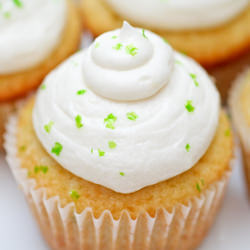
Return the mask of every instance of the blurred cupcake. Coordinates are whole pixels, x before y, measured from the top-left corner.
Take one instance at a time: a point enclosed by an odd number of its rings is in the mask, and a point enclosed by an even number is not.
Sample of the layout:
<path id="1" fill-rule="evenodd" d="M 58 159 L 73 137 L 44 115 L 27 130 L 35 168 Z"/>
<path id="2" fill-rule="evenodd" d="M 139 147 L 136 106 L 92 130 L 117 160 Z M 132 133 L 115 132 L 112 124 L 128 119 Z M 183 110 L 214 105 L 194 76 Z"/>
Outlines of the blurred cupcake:
<path id="1" fill-rule="evenodd" d="M 226 66 L 221 67 L 221 64 L 228 62 L 241 55 L 250 49 L 250 6 L 248 0 L 240 0 L 236 1 L 230 0 L 213 0 L 206 1 L 194 0 L 190 1 L 182 0 L 114 0 L 82 0 L 82 11 L 86 27 L 90 29 L 94 35 L 98 35 L 109 30 L 119 27 L 124 19 L 142 27 L 151 29 L 169 41 L 170 44 L 177 50 L 183 52 L 192 57 L 204 66 L 210 68 L 216 65 L 220 65 L 219 67 L 213 68 L 210 71 L 216 78 L 218 86 L 224 101 L 231 81 L 227 81 Z M 232 63 L 229 67 L 237 67 L 237 63 Z"/>
<path id="2" fill-rule="evenodd" d="M 231 115 L 237 132 L 238 132 L 243 151 L 243 155 L 245 167 L 246 179 L 248 187 L 249 195 L 250 198 L 250 71 L 248 68 L 245 72 L 240 75 L 235 82 L 231 90 L 229 102 L 230 106 Z"/>
<path id="3" fill-rule="evenodd" d="M 34 1 L 26 0 L 5 0 L 0 2 L 0 96 L 0 114 L 5 113 L 14 106 L 13 102 L 31 90 L 37 87 L 49 72 L 62 61 L 77 50 L 79 45 L 81 33 L 81 24 L 76 9 L 70 1 L 64 0 L 53 1 L 49 0 L 38 0 Z M 0 126 L 0 133 L 4 124 L 2 123 L 3 117 L 1 117 Z"/>
<path id="4" fill-rule="evenodd" d="M 233 147 L 232 135 L 224 133 L 230 130 L 230 124 L 225 114 L 220 108 L 219 94 L 210 78 L 202 68 L 191 59 L 176 52 L 160 37 L 149 31 L 134 28 L 125 22 L 123 28 L 103 34 L 86 50 L 76 54 L 47 76 L 43 83 L 44 88 L 39 90 L 37 96 L 27 101 L 10 120 L 7 127 L 6 142 L 7 160 L 18 183 L 24 191 L 45 237 L 53 249 L 181 249 L 192 249 L 201 242 L 212 223 L 221 202 L 230 172 Z"/>

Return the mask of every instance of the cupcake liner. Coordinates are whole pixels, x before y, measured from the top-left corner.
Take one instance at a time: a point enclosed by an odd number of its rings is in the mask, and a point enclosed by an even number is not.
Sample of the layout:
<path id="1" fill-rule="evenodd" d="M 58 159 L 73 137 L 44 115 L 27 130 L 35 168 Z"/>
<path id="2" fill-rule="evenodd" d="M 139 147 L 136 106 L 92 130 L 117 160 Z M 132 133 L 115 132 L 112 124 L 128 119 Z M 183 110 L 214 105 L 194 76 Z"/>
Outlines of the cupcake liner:
<path id="1" fill-rule="evenodd" d="M 111 250 L 109 249 L 125 250 L 140 249 L 144 250 L 167 249 L 179 249 L 177 250 L 192 249 L 197 247 L 210 227 L 213 221 L 222 199 L 231 171 L 226 172 L 224 176 L 218 181 L 212 185 L 198 196 L 189 200 L 186 204 L 179 204 L 175 206 L 171 212 L 163 208 L 158 208 L 154 217 L 149 216 L 148 212 L 142 211 L 136 219 L 132 219 L 127 211 L 122 211 L 120 218 L 116 221 L 109 210 L 104 211 L 99 218 L 95 218 L 91 208 L 87 208 L 80 214 L 76 212 L 74 203 L 71 203 L 64 207 L 60 205 L 59 197 L 46 198 L 46 189 L 35 189 L 36 184 L 34 179 L 27 179 L 27 170 L 20 167 L 19 161 L 17 157 L 16 140 L 17 115 L 13 115 L 9 120 L 6 128 L 5 141 L 5 148 L 7 152 L 7 161 L 15 177 L 17 182 L 23 190 L 34 215 L 39 223 L 42 232 L 52 249 L 90 249 Z"/>
<path id="2" fill-rule="evenodd" d="M 239 106 L 239 95 L 241 90 L 241 86 L 243 82 L 247 75 L 248 74 L 250 74 L 250 69 L 248 66 L 241 74 L 236 80 L 233 84 L 233 86 L 230 92 L 229 104 L 231 113 L 232 115 L 233 124 L 238 133 L 242 149 L 245 171 L 246 181 L 248 188 L 249 200 L 250 198 L 250 128 L 247 124 Z"/>

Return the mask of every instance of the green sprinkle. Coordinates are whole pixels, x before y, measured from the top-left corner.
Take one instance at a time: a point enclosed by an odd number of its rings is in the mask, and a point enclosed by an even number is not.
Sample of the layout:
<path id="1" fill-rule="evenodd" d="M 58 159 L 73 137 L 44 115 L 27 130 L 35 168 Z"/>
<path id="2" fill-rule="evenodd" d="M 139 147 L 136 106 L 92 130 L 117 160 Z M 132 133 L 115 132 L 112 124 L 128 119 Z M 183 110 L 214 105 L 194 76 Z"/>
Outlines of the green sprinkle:
<path id="1" fill-rule="evenodd" d="M 28 177 L 31 177 L 32 173 L 31 171 L 28 171 L 27 174 Z"/>
<path id="2" fill-rule="evenodd" d="M 98 48 L 100 45 L 100 43 L 98 42 L 96 43 L 95 44 L 95 48 Z"/>
<path id="3" fill-rule="evenodd" d="M 130 120 L 135 121 L 138 117 L 138 115 L 134 112 L 128 112 L 127 114 L 127 118 Z"/>
<path id="4" fill-rule="evenodd" d="M 194 112 L 195 108 L 192 104 L 192 101 L 190 100 L 188 100 L 185 106 L 185 108 L 186 108 L 188 112 Z"/>
<path id="5" fill-rule="evenodd" d="M 25 152 L 27 148 L 25 145 L 19 147 L 19 152 Z"/>
<path id="6" fill-rule="evenodd" d="M 93 150 L 94 151 L 92 147 L 91 149 L 91 154 L 93 154 Z"/>
<path id="7" fill-rule="evenodd" d="M 115 129 L 114 124 L 116 122 L 117 118 L 118 117 L 114 116 L 112 113 L 110 114 L 104 119 L 104 123 L 106 124 L 106 128 L 113 129 Z"/>
<path id="8" fill-rule="evenodd" d="M 57 141 L 51 151 L 52 153 L 58 156 L 59 156 L 63 148 L 63 146 L 58 142 Z"/>
<path id="9" fill-rule="evenodd" d="M 225 132 L 225 136 L 229 137 L 231 134 L 230 128 L 229 130 L 228 128 Z"/>
<path id="10" fill-rule="evenodd" d="M 195 86 L 197 86 L 198 88 L 199 84 L 197 80 L 197 75 L 196 75 L 192 73 L 189 74 L 190 76 L 193 80 L 195 84 Z"/>
<path id="11" fill-rule="evenodd" d="M 78 128 L 82 128 L 84 126 L 82 122 L 82 117 L 79 115 L 78 114 L 75 118 L 76 126 Z"/>
<path id="12" fill-rule="evenodd" d="M 145 34 L 145 30 L 143 28 L 142 30 L 142 34 L 144 38 L 148 39 L 148 38 Z"/>
<path id="13" fill-rule="evenodd" d="M 4 18 L 9 19 L 11 17 L 11 13 L 9 12 L 4 12 L 3 16 L 4 14 Z"/>
<path id="14" fill-rule="evenodd" d="M 86 90 L 84 89 L 77 91 L 77 95 L 82 95 L 86 93 Z"/>
<path id="15" fill-rule="evenodd" d="M 168 40 L 167 39 L 163 37 L 164 38 L 162 38 L 165 43 L 168 44 L 169 44 Z"/>
<path id="16" fill-rule="evenodd" d="M 205 183 L 204 179 L 201 179 L 201 183 L 204 187 Z"/>
<path id="17" fill-rule="evenodd" d="M 116 45 L 112 47 L 113 49 L 118 50 L 122 50 L 120 49 L 124 46 L 120 43 L 117 43 Z"/>
<path id="18" fill-rule="evenodd" d="M 45 90 L 46 89 L 46 85 L 44 84 L 43 83 L 40 87 L 41 90 Z"/>
<path id="19" fill-rule="evenodd" d="M 75 190 L 71 190 L 69 193 L 71 198 L 74 200 L 78 200 L 80 197 L 79 193 Z"/>
<path id="20" fill-rule="evenodd" d="M 117 37 L 115 34 L 113 37 L 112 35 L 112 39 L 116 39 Z"/>
<path id="21" fill-rule="evenodd" d="M 36 174 L 40 172 L 43 172 L 41 173 L 46 174 L 48 171 L 48 166 L 44 166 L 43 165 L 39 166 L 35 166 L 34 168 L 34 171 Z"/>
<path id="22" fill-rule="evenodd" d="M 122 176 L 125 176 L 125 173 L 124 172 L 120 172 L 121 177 Z"/>
<path id="23" fill-rule="evenodd" d="M 131 45 L 126 46 L 125 51 L 126 49 L 126 53 L 130 54 L 131 56 L 135 56 L 138 52 L 137 53 L 138 49 L 138 47 L 137 49 L 134 45 L 130 44 Z"/>
<path id="24" fill-rule="evenodd" d="M 190 148 L 190 144 L 186 144 L 185 148 L 187 152 L 189 152 L 191 147 Z"/>
<path id="25" fill-rule="evenodd" d="M 176 60 L 175 63 L 181 65 L 182 65 L 182 62 L 178 60 Z"/>
<path id="26" fill-rule="evenodd" d="M 23 4 L 21 0 L 13 0 L 13 3 L 19 8 L 23 7 Z"/>
<path id="27" fill-rule="evenodd" d="M 51 120 L 48 124 L 44 125 L 44 127 L 45 131 L 49 134 L 51 131 L 52 127 L 54 124 L 53 120 L 52 122 Z"/>
<path id="28" fill-rule="evenodd" d="M 198 192 L 201 192 L 201 188 L 199 184 L 200 183 L 196 183 L 196 190 L 197 188 Z"/>
<path id="29" fill-rule="evenodd" d="M 98 150 L 99 156 L 102 157 L 105 155 L 105 152 L 99 149 Z"/>
<path id="30" fill-rule="evenodd" d="M 117 144 L 113 141 L 109 141 L 108 144 L 110 149 L 112 149 L 116 148 Z"/>

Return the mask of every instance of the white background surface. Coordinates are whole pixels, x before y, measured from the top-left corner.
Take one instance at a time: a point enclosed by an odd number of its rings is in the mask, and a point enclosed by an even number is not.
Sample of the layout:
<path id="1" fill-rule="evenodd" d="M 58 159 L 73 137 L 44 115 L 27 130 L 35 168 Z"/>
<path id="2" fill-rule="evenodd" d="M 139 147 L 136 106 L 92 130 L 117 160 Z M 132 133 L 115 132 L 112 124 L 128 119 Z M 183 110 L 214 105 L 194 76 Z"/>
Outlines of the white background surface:
<path id="1" fill-rule="evenodd" d="M 38 228 L 26 204 L 23 194 L 18 188 L 7 165 L 3 159 L 3 155 L 0 154 L 0 250 L 48 250 L 48 248 L 40 235 Z M 250 250 L 250 203 L 247 202 L 240 160 L 238 160 L 234 168 L 233 173 L 223 206 L 213 227 L 205 241 L 199 250 Z"/>

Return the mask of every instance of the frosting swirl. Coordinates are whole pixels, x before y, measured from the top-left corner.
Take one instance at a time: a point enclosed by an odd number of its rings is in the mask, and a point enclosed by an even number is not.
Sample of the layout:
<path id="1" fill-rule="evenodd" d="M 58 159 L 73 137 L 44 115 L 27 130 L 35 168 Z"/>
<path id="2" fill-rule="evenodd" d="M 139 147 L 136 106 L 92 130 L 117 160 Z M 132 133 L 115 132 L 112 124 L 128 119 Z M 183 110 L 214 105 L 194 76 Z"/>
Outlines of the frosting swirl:
<path id="1" fill-rule="evenodd" d="M 37 136 L 48 153 L 66 169 L 84 179 L 122 193 L 129 193 L 178 175 L 189 169 L 203 156 L 210 144 L 217 127 L 220 107 L 219 95 L 210 78 L 202 68 L 190 58 L 175 52 L 157 36 L 150 32 L 131 28 L 126 24 L 124 37 L 131 36 L 123 39 L 123 30 L 114 31 L 98 38 L 90 48 L 76 54 L 51 73 L 45 80 L 37 96 L 33 114 L 33 123 Z M 126 61 L 120 62 L 118 56 L 111 54 L 109 48 L 114 44 L 106 40 L 115 35 L 123 42 L 127 39 L 138 47 L 138 58 L 134 57 L 133 67 Z M 131 78 L 134 70 L 139 70 L 139 76 L 143 76 L 145 63 L 153 61 L 153 70 L 146 72 L 153 82 L 155 75 L 161 74 L 167 76 L 159 90 L 158 85 L 147 92 L 148 98 L 142 98 L 137 86 L 140 82 Z M 156 43 L 161 46 L 162 56 L 167 58 L 165 67 L 160 67 L 154 57 Z M 118 74 L 124 73 L 123 85 L 119 86 L 118 97 L 112 94 L 116 81 L 120 84 Z M 131 92 L 133 85 L 128 81 L 133 80 L 135 93 L 133 100 L 128 101 L 126 78 Z M 94 77 L 94 73 L 104 80 L 102 85 L 95 85 L 89 76 Z M 95 43 L 99 43 L 99 49 L 108 50 L 107 54 L 95 51 Z M 107 85 L 106 74 L 116 80 L 111 85 Z M 126 58 L 123 51 L 119 51 L 122 60 Z M 101 88 L 106 88 L 105 98 Z M 138 33 L 142 36 L 145 41 L 138 38 Z M 88 70 L 95 70 L 89 74 L 85 75 Z M 100 60 L 100 55 L 108 57 Z M 106 68 L 104 63 L 106 59 L 108 63 Z M 143 53 L 142 48 L 149 50 Z M 150 81 L 144 84 L 151 85 Z M 139 56 L 140 51 L 143 55 Z"/>
<path id="2" fill-rule="evenodd" d="M 34 66 L 46 58 L 54 49 L 60 40 L 62 31 L 63 31 L 67 17 L 66 8 L 66 0 L 20 0 L 16 1 L 6 0 L 0 0 L 0 74 L 8 74 L 18 72 Z"/>
<path id="3" fill-rule="evenodd" d="M 160 0 L 106 0 L 109 5 L 120 15 L 124 18 L 139 25 L 146 26 L 157 29 L 179 30 L 196 29 L 208 28 L 220 25 L 232 19 L 244 9 L 248 4 L 250 0 L 202 0 Z"/>
<path id="4" fill-rule="evenodd" d="M 171 48 L 163 39 L 148 31 L 133 28 L 128 23 L 124 22 L 123 29 L 112 31 L 100 36 L 86 53 L 86 55 L 83 59 L 83 69 L 85 82 L 90 88 L 98 94 L 111 99 L 119 101 L 128 101 L 137 100 L 149 97 L 155 94 L 161 88 L 166 85 L 171 75 L 174 62 L 174 54 Z"/>

